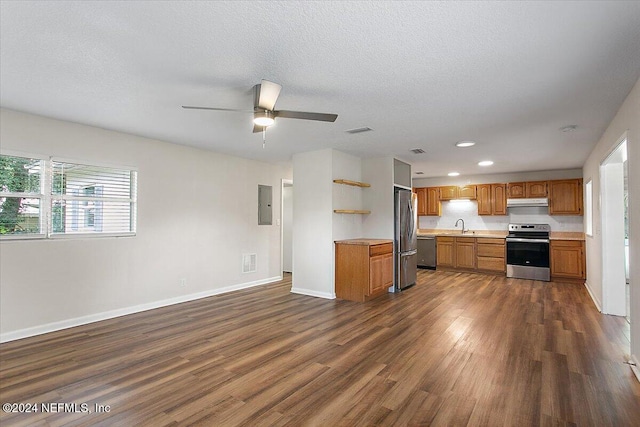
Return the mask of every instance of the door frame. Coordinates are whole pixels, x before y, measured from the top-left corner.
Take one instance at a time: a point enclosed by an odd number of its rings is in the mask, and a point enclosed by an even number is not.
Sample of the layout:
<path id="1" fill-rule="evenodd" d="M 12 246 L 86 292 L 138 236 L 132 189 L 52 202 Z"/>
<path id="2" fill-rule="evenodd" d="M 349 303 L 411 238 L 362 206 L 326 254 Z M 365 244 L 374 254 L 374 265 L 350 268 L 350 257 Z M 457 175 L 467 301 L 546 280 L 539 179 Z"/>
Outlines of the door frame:
<path id="1" fill-rule="evenodd" d="M 628 141 L 627 131 L 616 142 L 613 147 L 602 160 L 599 165 L 599 178 L 600 182 L 599 201 L 600 218 L 601 240 L 601 261 L 602 269 L 601 273 L 602 293 L 602 313 L 620 316 L 625 316 L 630 313 L 626 313 L 627 300 L 626 291 L 624 241 L 624 227 L 622 230 L 622 263 L 615 263 L 610 262 L 611 248 L 617 249 L 617 245 L 614 247 L 616 240 L 620 240 L 619 232 L 611 230 L 611 226 L 617 223 L 608 217 L 607 212 L 608 201 L 606 195 L 607 181 L 612 178 L 607 178 L 607 174 L 605 168 L 607 162 L 621 146 L 624 142 Z M 621 290 L 616 288 L 616 284 L 620 281 L 620 273 L 622 276 L 622 287 L 623 301 L 621 305 L 613 296 Z"/>
<path id="2" fill-rule="evenodd" d="M 280 267 L 280 274 L 284 279 L 284 272 L 283 268 L 284 264 L 284 190 L 285 186 L 293 186 L 293 179 L 285 179 L 281 179 L 280 204 Z M 292 276 L 293 274 L 293 263 L 292 265 Z"/>

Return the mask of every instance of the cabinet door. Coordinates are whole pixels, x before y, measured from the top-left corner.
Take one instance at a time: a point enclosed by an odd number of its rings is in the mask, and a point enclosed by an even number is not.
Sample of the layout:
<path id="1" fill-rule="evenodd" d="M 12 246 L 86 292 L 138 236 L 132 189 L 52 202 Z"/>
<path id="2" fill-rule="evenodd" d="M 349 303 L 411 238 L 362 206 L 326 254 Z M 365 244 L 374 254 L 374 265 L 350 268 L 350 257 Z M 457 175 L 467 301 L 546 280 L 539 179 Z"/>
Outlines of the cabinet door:
<path id="1" fill-rule="evenodd" d="M 443 238 L 439 237 L 437 239 L 437 266 L 446 267 L 454 267 L 454 238 L 450 237 Z"/>
<path id="2" fill-rule="evenodd" d="M 381 293 L 393 284 L 393 253 L 389 253 L 387 254 L 375 256 L 370 258 L 370 278 L 369 291 L 368 295 L 373 295 L 377 293 Z"/>
<path id="3" fill-rule="evenodd" d="M 475 239 L 461 238 L 456 238 L 455 251 L 455 268 L 476 269 L 476 260 Z"/>
<path id="4" fill-rule="evenodd" d="M 440 187 L 440 200 L 448 200 L 457 199 L 458 197 L 458 187 L 456 186 L 447 186 L 443 187 Z"/>
<path id="5" fill-rule="evenodd" d="M 543 198 L 547 197 L 547 181 L 537 181 L 533 182 L 525 182 L 526 188 L 526 197 L 533 198 Z"/>
<path id="6" fill-rule="evenodd" d="M 472 199 L 476 199 L 476 185 L 466 185 L 468 186 L 463 186 L 458 188 L 458 198 Z"/>
<path id="7" fill-rule="evenodd" d="M 481 184 L 477 186 L 477 195 L 478 215 L 493 215 L 492 202 L 492 189 L 490 184 Z"/>
<path id="8" fill-rule="evenodd" d="M 549 215 L 583 215 L 582 206 L 583 202 L 582 183 L 582 179 L 573 179 L 569 180 L 559 180 L 549 181 Z"/>
<path id="9" fill-rule="evenodd" d="M 578 279 L 585 279 L 585 265 L 584 242 L 580 241 L 570 241 L 552 240 L 550 244 L 551 270 L 551 277 Z"/>
<path id="10" fill-rule="evenodd" d="M 439 197 L 439 187 L 430 187 L 425 189 L 426 191 L 426 215 L 435 216 L 441 216 L 441 203 Z"/>
<path id="11" fill-rule="evenodd" d="M 495 215 L 507 215 L 507 210 L 506 201 L 507 197 L 506 184 L 491 184 L 492 214 Z"/>
<path id="12" fill-rule="evenodd" d="M 415 188 L 415 192 L 417 196 L 417 212 L 418 216 L 422 216 L 427 215 L 427 188 Z"/>
<path id="13" fill-rule="evenodd" d="M 524 182 L 517 182 L 515 183 L 508 183 L 507 186 L 507 190 L 508 198 L 522 198 L 526 197 L 525 184 Z"/>

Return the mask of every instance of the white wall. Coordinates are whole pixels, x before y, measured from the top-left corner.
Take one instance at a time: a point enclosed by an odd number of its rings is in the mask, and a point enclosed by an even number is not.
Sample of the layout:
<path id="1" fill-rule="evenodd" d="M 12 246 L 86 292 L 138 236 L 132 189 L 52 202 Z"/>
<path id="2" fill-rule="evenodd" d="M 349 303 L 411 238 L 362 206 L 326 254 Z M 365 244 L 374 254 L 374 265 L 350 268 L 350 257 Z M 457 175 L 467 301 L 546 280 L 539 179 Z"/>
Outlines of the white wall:
<path id="1" fill-rule="evenodd" d="M 357 157 L 336 150 L 332 150 L 332 179 L 343 179 L 360 182 L 362 181 L 361 166 L 361 159 Z M 365 193 L 370 192 L 371 188 L 365 188 L 347 185 L 337 184 L 332 184 L 333 205 L 332 209 L 346 209 L 363 210 L 363 197 Z M 333 213 L 333 226 L 332 233 L 334 241 L 354 238 L 369 237 L 363 235 L 363 229 L 362 225 L 364 216 L 360 214 L 347 214 Z"/>
<path id="2" fill-rule="evenodd" d="M 569 169 L 565 170 L 556 170 L 510 173 L 476 175 L 452 177 L 418 178 L 413 178 L 412 183 L 413 187 L 422 187 L 445 186 L 455 185 L 458 186 L 470 184 L 504 183 L 515 182 L 562 179 L 570 179 L 582 177 L 582 169 Z"/>
<path id="3" fill-rule="evenodd" d="M 372 214 L 366 215 L 363 219 L 363 235 L 370 238 L 390 239 L 394 239 L 394 198 L 393 175 L 393 157 L 386 157 L 384 158 L 371 158 L 362 160 L 362 173 L 363 181 L 372 184 L 370 188 L 364 190 L 363 195 L 363 203 L 364 209 L 370 210 Z"/>
<path id="4" fill-rule="evenodd" d="M 295 219 L 293 229 L 293 245 L 295 249 L 293 256 L 293 281 L 292 292 L 327 298 L 335 298 L 334 285 L 332 228 L 333 224 L 333 177 L 332 166 L 333 154 L 331 149 L 295 154 L 293 158 L 293 177 L 294 181 L 293 202 L 293 215 Z"/>
<path id="5" fill-rule="evenodd" d="M 627 141 L 629 180 L 628 184 L 629 196 L 629 213 L 630 235 L 629 244 L 630 266 L 631 317 L 631 354 L 638 358 L 640 354 L 640 330 L 638 326 L 640 318 L 640 79 L 631 91 L 595 147 L 589 156 L 583 168 L 583 176 L 585 183 L 592 178 L 594 199 L 593 209 L 594 235 L 586 237 L 587 261 L 587 285 L 593 297 L 601 304 L 603 292 L 602 285 L 602 267 L 603 259 L 602 248 L 601 207 L 599 202 L 601 183 L 599 173 L 599 165 L 615 147 L 623 135 L 627 132 Z"/>
<path id="6" fill-rule="evenodd" d="M 123 238 L 85 238 L 61 240 L 7 241 L 0 242 L 0 331 L 4 341 L 165 304 L 275 280 L 280 277 L 280 231 L 278 226 L 257 226 L 257 184 L 273 185 L 275 201 L 280 199 L 280 178 L 291 178 L 291 171 L 287 168 L 87 126 L 2 109 L 0 113 L 2 149 L 138 168 L 138 216 L 136 237 Z M 258 272 L 246 274 L 241 272 L 242 253 L 257 253 Z M 181 278 L 187 279 L 186 289 L 179 286 Z M 280 206 L 274 205 L 274 216 L 279 217 Z"/>

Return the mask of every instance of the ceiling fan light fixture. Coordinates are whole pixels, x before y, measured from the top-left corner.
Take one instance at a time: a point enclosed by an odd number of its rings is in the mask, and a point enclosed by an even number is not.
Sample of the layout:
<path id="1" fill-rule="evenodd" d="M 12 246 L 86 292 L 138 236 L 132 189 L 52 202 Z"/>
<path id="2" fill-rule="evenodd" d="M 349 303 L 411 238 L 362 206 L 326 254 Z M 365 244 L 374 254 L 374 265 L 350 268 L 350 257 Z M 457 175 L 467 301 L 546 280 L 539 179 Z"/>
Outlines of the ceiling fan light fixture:
<path id="1" fill-rule="evenodd" d="M 264 110 L 266 111 L 256 112 L 254 114 L 254 119 L 253 121 L 255 125 L 261 126 L 265 126 L 265 127 L 273 125 L 275 121 L 272 112 L 268 111 Z"/>

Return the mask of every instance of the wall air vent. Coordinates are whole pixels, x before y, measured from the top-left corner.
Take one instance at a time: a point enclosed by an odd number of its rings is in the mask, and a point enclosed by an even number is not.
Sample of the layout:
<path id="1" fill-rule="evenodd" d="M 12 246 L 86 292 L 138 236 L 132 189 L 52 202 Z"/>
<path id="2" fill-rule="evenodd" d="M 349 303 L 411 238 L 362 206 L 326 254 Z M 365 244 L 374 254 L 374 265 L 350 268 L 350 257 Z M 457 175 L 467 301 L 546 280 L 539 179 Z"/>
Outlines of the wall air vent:
<path id="1" fill-rule="evenodd" d="M 253 253 L 254 254 L 243 254 L 242 259 L 242 271 L 243 273 L 247 273 L 256 272 L 257 270 L 257 254 Z"/>
<path id="2" fill-rule="evenodd" d="M 426 152 L 422 149 L 418 148 L 414 149 L 411 149 L 410 151 L 415 154 L 421 154 Z"/>
<path id="3" fill-rule="evenodd" d="M 374 130 L 368 127 L 360 127 L 362 128 L 357 128 L 351 129 L 344 131 L 347 133 L 354 134 L 366 132 Z"/>
<path id="4" fill-rule="evenodd" d="M 422 175 L 425 173 L 421 171 L 417 171 L 419 172 L 415 172 L 415 175 Z"/>

